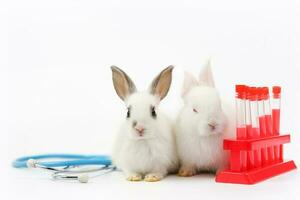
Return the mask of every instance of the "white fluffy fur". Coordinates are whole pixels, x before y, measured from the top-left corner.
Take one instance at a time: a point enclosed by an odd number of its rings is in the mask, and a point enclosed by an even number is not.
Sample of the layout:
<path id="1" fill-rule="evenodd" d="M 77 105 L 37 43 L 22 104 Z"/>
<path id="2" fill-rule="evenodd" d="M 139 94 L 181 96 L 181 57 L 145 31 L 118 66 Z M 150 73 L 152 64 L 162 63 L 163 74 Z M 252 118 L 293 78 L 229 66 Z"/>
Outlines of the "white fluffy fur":
<path id="1" fill-rule="evenodd" d="M 216 171 L 226 166 L 228 161 L 227 153 L 223 149 L 223 138 L 228 135 L 228 132 L 231 131 L 227 125 L 227 118 L 222 108 L 222 103 L 218 93 L 214 86 L 211 71 L 209 65 L 200 73 L 199 82 L 192 75 L 186 74 L 182 94 L 184 102 L 184 106 L 178 116 L 176 127 L 176 139 L 178 151 L 178 154 L 181 166 L 179 174 L 183 176 L 191 176 L 202 170 L 207 171 Z M 209 126 L 214 125 L 214 129 Z M 195 108 L 197 112 L 193 112 Z"/>
<path id="2" fill-rule="evenodd" d="M 135 93 L 128 98 L 126 104 L 132 106 L 131 119 L 129 119 L 121 126 L 119 134 L 116 139 L 112 156 L 114 164 L 125 172 L 125 176 L 129 177 L 137 174 L 144 176 L 148 174 L 154 174 L 163 178 L 168 172 L 176 171 L 177 163 L 174 138 L 172 133 L 171 122 L 164 114 L 157 109 L 157 119 L 152 119 L 149 113 L 149 105 L 155 105 L 156 107 L 160 99 L 147 93 Z M 145 134 L 142 138 L 137 136 L 137 135 L 132 128 L 132 119 L 136 120 L 140 123 L 142 123 L 146 130 Z"/>
<path id="3" fill-rule="evenodd" d="M 160 180 L 170 172 L 174 172 L 178 168 L 178 164 L 175 140 L 174 134 L 173 134 L 171 121 L 159 110 L 158 105 L 160 101 L 160 97 L 150 94 L 150 92 L 136 92 L 126 97 L 125 102 L 126 106 L 131 108 L 130 116 L 122 125 L 115 141 L 112 156 L 113 163 L 124 172 L 127 179 L 135 181 L 141 180 L 144 178 L 148 181 L 155 181 Z M 133 128 L 133 121 L 137 121 L 137 124 L 145 128 L 144 134 L 141 138 Z M 155 106 L 156 114 L 156 118 L 151 116 L 151 106 Z"/>

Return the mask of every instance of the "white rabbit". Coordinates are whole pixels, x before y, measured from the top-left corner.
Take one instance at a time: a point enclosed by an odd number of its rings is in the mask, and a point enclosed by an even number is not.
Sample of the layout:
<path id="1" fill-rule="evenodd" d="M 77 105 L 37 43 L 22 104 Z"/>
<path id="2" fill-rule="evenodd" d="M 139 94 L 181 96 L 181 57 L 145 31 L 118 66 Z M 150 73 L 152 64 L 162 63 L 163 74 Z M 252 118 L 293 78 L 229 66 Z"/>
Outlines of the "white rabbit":
<path id="1" fill-rule="evenodd" d="M 127 108 L 127 113 L 126 120 L 122 126 L 116 139 L 112 155 L 112 159 L 114 164 L 125 173 L 126 179 L 130 181 L 138 181 L 143 180 L 152 182 L 161 180 L 170 172 L 175 172 L 178 167 L 178 163 L 176 151 L 175 137 L 173 133 L 171 121 L 159 110 L 158 106 L 160 101 L 167 95 L 172 79 L 172 73 L 173 67 L 170 66 L 163 70 L 153 81 L 148 91 L 144 92 L 137 92 L 134 84 L 127 74 L 119 68 L 111 66 L 114 87 L 119 97 L 124 101 Z"/>
<path id="2" fill-rule="evenodd" d="M 225 135 L 229 135 L 225 132 L 229 131 L 227 127 L 227 118 L 222 109 L 222 103 L 217 90 L 214 85 L 214 82 L 209 63 L 201 72 L 198 80 L 186 72 L 185 75 L 182 92 L 182 97 L 184 101 L 184 105 L 178 116 L 176 126 L 176 138 L 179 160 L 181 166 L 178 175 L 183 176 L 192 176 L 201 171 L 206 171 L 215 172 L 227 166 L 228 162 L 227 152 L 223 151 L 223 139 Z"/>

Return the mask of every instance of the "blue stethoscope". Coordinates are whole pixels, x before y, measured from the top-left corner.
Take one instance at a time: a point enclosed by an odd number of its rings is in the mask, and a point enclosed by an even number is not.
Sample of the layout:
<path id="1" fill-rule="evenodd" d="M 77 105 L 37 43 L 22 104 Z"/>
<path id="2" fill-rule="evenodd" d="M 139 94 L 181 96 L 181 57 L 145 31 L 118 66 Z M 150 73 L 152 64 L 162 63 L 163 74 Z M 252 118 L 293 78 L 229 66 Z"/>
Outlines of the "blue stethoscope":
<path id="1" fill-rule="evenodd" d="M 116 168 L 112 164 L 111 158 L 106 155 L 92 155 L 70 154 L 43 154 L 39 155 L 35 155 L 31 156 L 21 157 L 13 161 L 12 165 L 16 168 L 37 168 L 47 170 L 52 172 L 52 178 L 57 179 L 77 180 L 82 183 L 87 183 L 91 177 L 89 174 L 96 172 L 101 172 L 101 174 L 107 173 L 115 170 Z M 100 174 L 96 175 L 99 176 Z"/>

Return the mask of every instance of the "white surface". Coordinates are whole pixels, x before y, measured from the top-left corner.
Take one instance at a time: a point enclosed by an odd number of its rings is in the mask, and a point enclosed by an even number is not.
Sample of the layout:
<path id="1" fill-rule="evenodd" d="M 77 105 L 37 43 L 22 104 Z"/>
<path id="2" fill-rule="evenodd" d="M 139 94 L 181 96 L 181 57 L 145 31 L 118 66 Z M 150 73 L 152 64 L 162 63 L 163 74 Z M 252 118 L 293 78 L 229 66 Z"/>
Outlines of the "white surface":
<path id="1" fill-rule="evenodd" d="M 296 1 L 189 1 L 106 1 L 36 1 L 0 1 L 0 108 L 1 131 L 0 149 L 1 155 L 0 170 L 1 181 L 0 196 L 4 199 L 49 199 L 72 198 L 76 199 L 89 198 L 102 198 L 149 199 L 155 197 L 161 199 L 199 198 L 244 199 L 263 197 L 267 199 L 298 198 L 300 194 L 298 187 L 300 178 L 297 171 L 272 179 L 254 186 L 216 184 L 212 177 L 204 175 L 186 179 L 174 177 L 169 177 L 160 183 L 129 183 L 117 172 L 94 180 L 88 184 L 54 182 L 38 172 L 30 172 L 11 169 L 10 164 L 11 160 L 21 155 L 50 152 L 109 153 L 113 139 L 119 123 L 125 117 L 125 108 L 113 90 L 109 65 L 113 64 L 122 68 L 131 76 L 139 88 L 146 88 L 155 75 L 163 68 L 171 64 L 175 65 L 174 79 L 170 93 L 160 106 L 174 117 L 181 104 L 179 97 L 183 70 L 198 74 L 203 63 L 211 56 L 217 86 L 223 96 L 233 101 L 233 87 L 235 83 L 244 83 L 258 85 L 269 85 L 278 84 L 283 86 L 283 101 L 282 132 L 292 132 L 292 143 L 285 146 L 286 157 L 299 161 L 300 142 L 298 121 L 299 105 L 299 54 L 300 40 L 299 33 L 300 3 Z"/>

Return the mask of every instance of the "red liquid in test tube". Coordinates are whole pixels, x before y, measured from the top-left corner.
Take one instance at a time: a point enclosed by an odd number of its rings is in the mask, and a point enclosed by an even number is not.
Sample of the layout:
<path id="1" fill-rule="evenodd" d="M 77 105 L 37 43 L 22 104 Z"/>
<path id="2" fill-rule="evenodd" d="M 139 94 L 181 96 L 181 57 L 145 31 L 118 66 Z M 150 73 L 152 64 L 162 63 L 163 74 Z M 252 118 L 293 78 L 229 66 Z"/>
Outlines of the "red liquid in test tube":
<path id="1" fill-rule="evenodd" d="M 266 132 L 267 136 L 271 136 L 273 135 L 272 118 L 271 108 L 270 104 L 269 89 L 268 87 L 263 87 L 262 90 L 264 102 L 265 122 L 266 120 Z M 274 153 L 274 146 L 273 148 L 272 146 L 267 148 L 268 154 L 268 161 L 270 162 L 274 162 L 275 158 Z"/>
<path id="2" fill-rule="evenodd" d="M 258 116 L 258 112 L 257 93 L 257 88 L 255 87 L 250 87 L 250 105 L 251 115 L 252 133 L 252 137 L 251 139 L 259 138 L 260 136 L 259 124 L 258 120 L 259 120 Z M 256 168 L 261 166 L 261 151 L 259 150 L 253 150 L 254 156 L 254 167 Z"/>
<path id="3" fill-rule="evenodd" d="M 272 110 L 273 128 L 273 134 L 275 135 L 279 135 L 280 133 L 280 118 L 281 100 L 281 87 L 277 86 L 274 86 L 272 90 L 273 94 L 272 105 Z M 283 150 L 282 145 L 278 146 L 278 145 L 274 147 L 275 160 L 278 161 L 283 161 Z"/>
<path id="4" fill-rule="evenodd" d="M 258 109 L 259 121 L 260 133 L 260 137 L 262 137 L 262 138 L 267 136 L 266 123 L 265 113 L 264 102 L 264 96 L 263 89 L 261 88 L 257 88 L 258 96 Z M 268 157 L 267 148 L 262 148 L 261 151 L 261 155 L 262 165 L 267 165 L 268 161 Z"/>
<path id="5" fill-rule="evenodd" d="M 244 85 L 236 85 L 236 136 L 238 140 L 248 139 L 247 138 L 246 126 L 245 121 L 245 103 L 246 95 L 245 90 L 246 86 Z M 236 155 L 231 156 L 231 159 L 236 159 L 237 157 L 239 161 L 235 160 L 234 162 L 230 162 L 232 163 L 231 168 L 232 170 L 237 171 L 246 170 L 247 166 L 247 152 L 245 151 L 239 151 L 241 152 L 236 152 L 235 151 Z"/>

